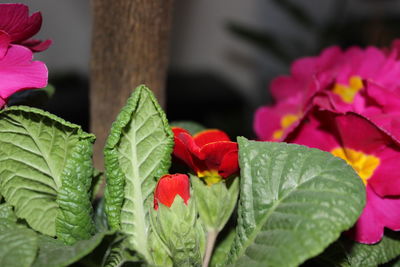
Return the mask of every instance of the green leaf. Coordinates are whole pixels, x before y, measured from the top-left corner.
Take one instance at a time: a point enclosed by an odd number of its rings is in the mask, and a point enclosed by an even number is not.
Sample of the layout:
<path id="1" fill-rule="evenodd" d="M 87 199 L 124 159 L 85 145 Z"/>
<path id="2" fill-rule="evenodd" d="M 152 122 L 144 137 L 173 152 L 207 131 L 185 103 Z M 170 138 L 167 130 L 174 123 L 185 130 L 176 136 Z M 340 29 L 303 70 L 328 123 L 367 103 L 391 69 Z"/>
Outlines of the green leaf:
<path id="1" fill-rule="evenodd" d="M 202 259 L 205 234 L 204 229 L 199 221 L 195 204 L 193 200 L 189 199 L 186 205 L 183 200 L 178 194 L 174 200 L 172 206 L 168 207 L 160 203 L 158 210 L 152 210 L 150 218 L 152 229 L 159 239 L 165 246 L 167 252 L 171 258 L 174 266 L 201 266 Z"/>
<path id="2" fill-rule="evenodd" d="M 144 86 L 139 86 L 128 100 L 126 105 L 121 111 L 113 125 L 104 150 L 107 182 L 106 193 L 106 211 L 108 216 L 109 224 L 112 229 L 119 229 L 129 236 L 128 241 L 132 250 L 136 250 L 148 260 L 150 259 L 147 242 L 149 225 L 147 220 L 148 212 L 151 206 L 149 201 L 156 184 L 156 178 L 167 173 L 170 165 L 173 142 L 173 134 L 169 126 L 165 115 L 150 90 Z"/>
<path id="3" fill-rule="evenodd" d="M 0 112 L 0 175 L 0 185 L 1 193 L 7 202 L 14 206 L 16 215 L 20 218 L 25 219 L 32 228 L 40 232 L 51 236 L 55 236 L 69 243 L 82 239 L 89 238 L 94 229 L 91 217 L 92 209 L 88 193 L 92 172 L 92 163 L 91 163 L 93 135 L 85 133 L 79 126 L 67 122 L 47 112 L 38 109 L 20 106 L 6 108 Z"/>
<path id="4" fill-rule="evenodd" d="M 220 182 L 210 186 L 206 185 L 201 179 L 191 174 L 191 182 L 193 189 L 193 194 L 200 217 L 207 231 L 221 231 L 230 217 L 236 205 L 239 191 L 239 177 L 236 176 L 228 189 L 225 182 Z"/>
<path id="5" fill-rule="evenodd" d="M 325 266 L 341 266 L 345 267 L 350 266 L 360 266 L 371 267 L 380 265 L 388 262 L 394 259 L 400 255 L 400 233 L 386 230 L 385 235 L 379 243 L 371 245 L 363 244 L 355 242 L 344 236 L 332 245 L 320 255 L 313 260 L 314 262 L 322 264 Z"/>
<path id="6" fill-rule="evenodd" d="M 93 169 L 91 155 L 92 157 L 92 140 L 80 140 L 71 151 L 70 157 L 66 161 L 62 176 L 65 177 L 62 182 L 62 186 L 59 192 L 57 200 L 59 208 L 59 212 L 57 216 L 56 225 L 57 236 L 67 244 L 72 244 L 78 240 L 88 239 L 94 233 L 95 229 L 92 217 L 93 209 L 91 203 L 91 196 L 90 192 L 91 180 Z"/>
<path id="7" fill-rule="evenodd" d="M 102 232 L 95 235 L 87 240 L 78 241 L 72 246 L 64 244 L 60 241 L 44 235 L 39 236 L 39 252 L 36 259 L 31 267 L 50 267 L 67 266 L 77 261 L 85 256 L 94 250 L 101 242 L 106 235 L 114 234 L 111 232 Z"/>
<path id="8" fill-rule="evenodd" d="M 111 244 L 103 260 L 102 267 L 119 267 L 134 262 L 139 262 L 139 259 L 136 257 L 131 255 L 129 251 L 128 251 L 126 239 L 122 236 L 117 236 L 116 240 Z"/>
<path id="9" fill-rule="evenodd" d="M 155 266 L 170 267 L 174 266 L 173 265 L 172 259 L 170 258 L 168 249 L 157 234 L 155 233 L 153 228 L 153 230 L 149 236 L 149 245 L 151 253 L 152 261 L 153 262 Z"/>
<path id="10" fill-rule="evenodd" d="M 227 258 L 229 254 L 230 249 L 234 241 L 236 233 L 235 230 L 231 230 L 223 240 L 219 243 L 217 243 L 216 247 L 214 250 L 211 260 L 210 266 L 213 267 L 221 267 L 226 266 Z M 221 235 L 220 233 L 219 238 Z"/>
<path id="11" fill-rule="evenodd" d="M 35 232 L 22 225 L 18 225 L 14 222 L 10 220 L 4 219 L 0 219 L 0 266 L 9 267 L 21 267 L 30 266 L 35 258 L 37 251 L 38 247 L 37 240 L 37 236 Z"/>
<path id="12" fill-rule="evenodd" d="M 238 266 L 297 266 L 307 259 L 319 254 L 331 243 L 337 239 L 342 231 L 350 228 L 355 222 L 361 213 L 365 203 L 365 188 L 361 180 L 350 166 L 342 160 L 322 151 L 292 144 L 248 141 L 244 138 L 238 138 L 239 148 L 239 160 L 241 171 L 241 184 L 239 205 L 237 233 L 234 244 L 231 250 L 230 262 Z"/>
<path id="13" fill-rule="evenodd" d="M 191 135 L 194 135 L 202 131 L 207 129 L 202 125 L 196 122 L 190 121 L 174 121 L 170 123 L 171 127 L 179 127 L 185 129 L 190 132 Z"/>
<path id="14" fill-rule="evenodd" d="M 346 242 L 347 251 L 346 256 L 348 264 L 344 264 L 341 266 L 376 266 L 388 262 L 393 259 L 400 255 L 400 233 L 396 232 L 386 231 L 385 235 L 382 240 L 378 243 L 373 245 L 369 245 L 352 242 L 346 241 L 341 241 L 342 245 Z"/>

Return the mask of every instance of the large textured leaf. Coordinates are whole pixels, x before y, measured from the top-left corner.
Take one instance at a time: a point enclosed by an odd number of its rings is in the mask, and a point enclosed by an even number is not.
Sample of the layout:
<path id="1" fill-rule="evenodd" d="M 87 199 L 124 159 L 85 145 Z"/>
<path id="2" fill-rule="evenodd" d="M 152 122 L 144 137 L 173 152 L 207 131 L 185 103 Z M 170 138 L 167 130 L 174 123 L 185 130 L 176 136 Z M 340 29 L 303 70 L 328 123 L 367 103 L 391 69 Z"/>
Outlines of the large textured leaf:
<path id="1" fill-rule="evenodd" d="M 38 248 L 37 241 L 37 236 L 35 232 L 22 225 L 17 225 L 17 219 L 13 211 L 12 206 L 6 203 L 0 204 L 0 266 L 17 267 L 30 266 L 34 259 Z"/>
<path id="2" fill-rule="evenodd" d="M 38 247 L 37 240 L 37 234 L 33 231 L 22 225 L 18 225 L 10 220 L 4 219 L 0 219 L 0 266 L 9 267 L 21 267 L 30 266 L 35 258 L 37 251 Z"/>
<path id="3" fill-rule="evenodd" d="M 341 266 L 363 266 L 367 267 L 369 266 L 373 267 L 388 262 L 393 259 L 400 255 L 400 234 L 395 232 L 387 231 L 384 236 L 382 240 L 378 243 L 373 245 L 368 245 L 352 242 L 348 240 L 343 239 L 341 242 L 342 246 L 346 248 L 346 260 Z"/>
<path id="4" fill-rule="evenodd" d="M 100 244 L 105 235 L 113 234 L 110 232 L 102 232 L 95 235 L 87 240 L 78 241 L 73 246 L 66 245 L 59 241 L 50 237 L 41 235 L 39 238 L 39 250 L 38 255 L 32 266 L 33 267 L 50 267 L 67 266 L 82 258 L 91 252 Z"/>
<path id="5" fill-rule="evenodd" d="M 145 259 L 150 259 L 147 242 L 148 224 L 147 217 L 150 206 L 146 204 L 155 187 L 157 178 L 168 171 L 173 144 L 173 136 L 164 113 L 156 101 L 151 91 L 144 86 L 139 86 L 128 100 L 127 104 L 121 111 L 113 125 L 104 150 L 107 180 L 106 197 L 106 209 L 110 227 L 121 230 L 125 234 L 129 235 L 128 240 L 131 249 L 138 251 Z"/>
<path id="6" fill-rule="evenodd" d="M 361 180 L 352 169 L 344 161 L 325 152 L 296 145 L 290 145 L 283 143 L 275 143 L 248 141 L 243 138 L 239 138 L 239 157 L 241 172 L 241 188 L 239 204 L 237 234 L 231 252 L 230 261 L 234 262 L 236 266 L 296 266 L 309 258 L 319 254 L 331 243 L 337 239 L 342 231 L 351 227 L 355 222 L 362 211 L 365 203 L 365 190 Z"/>
<path id="7" fill-rule="evenodd" d="M 15 207 L 15 211 L 17 216 L 26 220 L 32 228 L 42 233 L 52 236 L 56 236 L 68 243 L 81 239 L 89 238 L 94 228 L 91 218 L 92 209 L 90 203 L 88 192 L 90 185 L 92 170 L 91 158 L 92 152 L 91 144 L 94 140 L 94 136 L 83 132 L 79 126 L 67 122 L 51 114 L 38 109 L 19 106 L 8 108 L 0 112 L 0 190 L 6 201 Z"/>

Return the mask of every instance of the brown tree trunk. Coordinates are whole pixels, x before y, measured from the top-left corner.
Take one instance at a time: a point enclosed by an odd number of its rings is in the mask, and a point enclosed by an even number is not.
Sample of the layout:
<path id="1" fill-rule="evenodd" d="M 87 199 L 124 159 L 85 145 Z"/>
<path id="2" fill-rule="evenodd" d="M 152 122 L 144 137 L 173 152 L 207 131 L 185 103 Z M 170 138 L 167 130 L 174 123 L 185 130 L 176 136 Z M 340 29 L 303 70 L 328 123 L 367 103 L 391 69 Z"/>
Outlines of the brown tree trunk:
<path id="1" fill-rule="evenodd" d="M 97 168 L 103 169 L 102 150 L 109 130 L 119 111 L 135 88 L 141 84 L 145 84 L 152 89 L 161 104 L 164 104 L 164 93 L 168 54 L 169 34 L 171 23 L 173 0 L 92 0 L 93 20 L 92 52 L 91 63 L 91 85 L 90 94 L 91 130 L 97 137 L 94 152 L 94 161 Z"/>

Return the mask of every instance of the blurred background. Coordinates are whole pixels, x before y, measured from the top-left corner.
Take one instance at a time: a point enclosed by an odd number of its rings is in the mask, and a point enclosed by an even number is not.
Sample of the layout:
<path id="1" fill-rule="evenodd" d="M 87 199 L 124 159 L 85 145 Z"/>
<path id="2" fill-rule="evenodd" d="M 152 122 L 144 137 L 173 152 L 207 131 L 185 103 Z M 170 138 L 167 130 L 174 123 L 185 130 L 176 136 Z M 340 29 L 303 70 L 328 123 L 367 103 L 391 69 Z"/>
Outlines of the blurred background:
<path id="1" fill-rule="evenodd" d="M 183 120 L 194 120 L 210 128 L 221 128 L 233 136 L 242 135 L 253 138 L 252 119 L 254 111 L 258 106 L 272 103 L 268 90 L 269 83 L 275 76 L 289 74 L 290 62 L 297 58 L 318 54 L 324 47 L 335 44 L 345 47 L 353 45 L 370 45 L 387 46 L 395 38 L 400 36 L 400 0 L 394 0 L 197 0 L 176 0 L 170 51 L 170 65 L 167 84 L 167 114 L 170 121 Z M 90 9 L 90 1 L 78 0 L 59 1 L 49 0 L 19 1 L 29 5 L 31 12 L 41 10 L 44 19 L 42 29 L 37 37 L 43 39 L 51 38 L 54 44 L 45 52 L 36 54 L 36 58 L 45 62 L 50 70 L 50 82 L 57 88 L 50 102 L 40 103 L 41 107 L 62 117 L 67 120 L 80 124 L 87 130 L 88 126 L 88 83 L 91 24 Z"/>

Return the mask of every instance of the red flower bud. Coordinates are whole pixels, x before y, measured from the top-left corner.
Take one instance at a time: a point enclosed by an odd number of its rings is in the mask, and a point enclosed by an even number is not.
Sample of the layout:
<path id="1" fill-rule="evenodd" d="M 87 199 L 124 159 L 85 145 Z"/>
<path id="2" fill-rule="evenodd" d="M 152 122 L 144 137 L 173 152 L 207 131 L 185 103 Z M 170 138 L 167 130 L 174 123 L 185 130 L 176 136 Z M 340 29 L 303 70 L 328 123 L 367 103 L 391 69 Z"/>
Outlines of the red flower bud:
<path id="1" fill-rule="evenodd" d="M 211 185 L 238 172 L 239 168 L 238 163 L 238 147 L 237 143 L 230 141 L 229 137 L 223 131 L 217 130 L 205 130 L 193 136 L 187 131 L 185 129 L 174 127 L 173 129 L 175 144 L 173 154 L 188 165 L 192 169 L 196 172 L 197 176 L 204 178 L 207 184 Z"/>
<path id="2" fill-rule="evenodd" d="M 154 194 L 154 209 L 158 210 L 158 204 L 161 203 L 166 206 L 170 207 L 173 203 L 176 196 L 179 195 L 183 200 L 186 205 L 190 197 L 190 184 L 188 176 L 184 174 L 167 174 L 160 178 L 157 184 Z"/>

